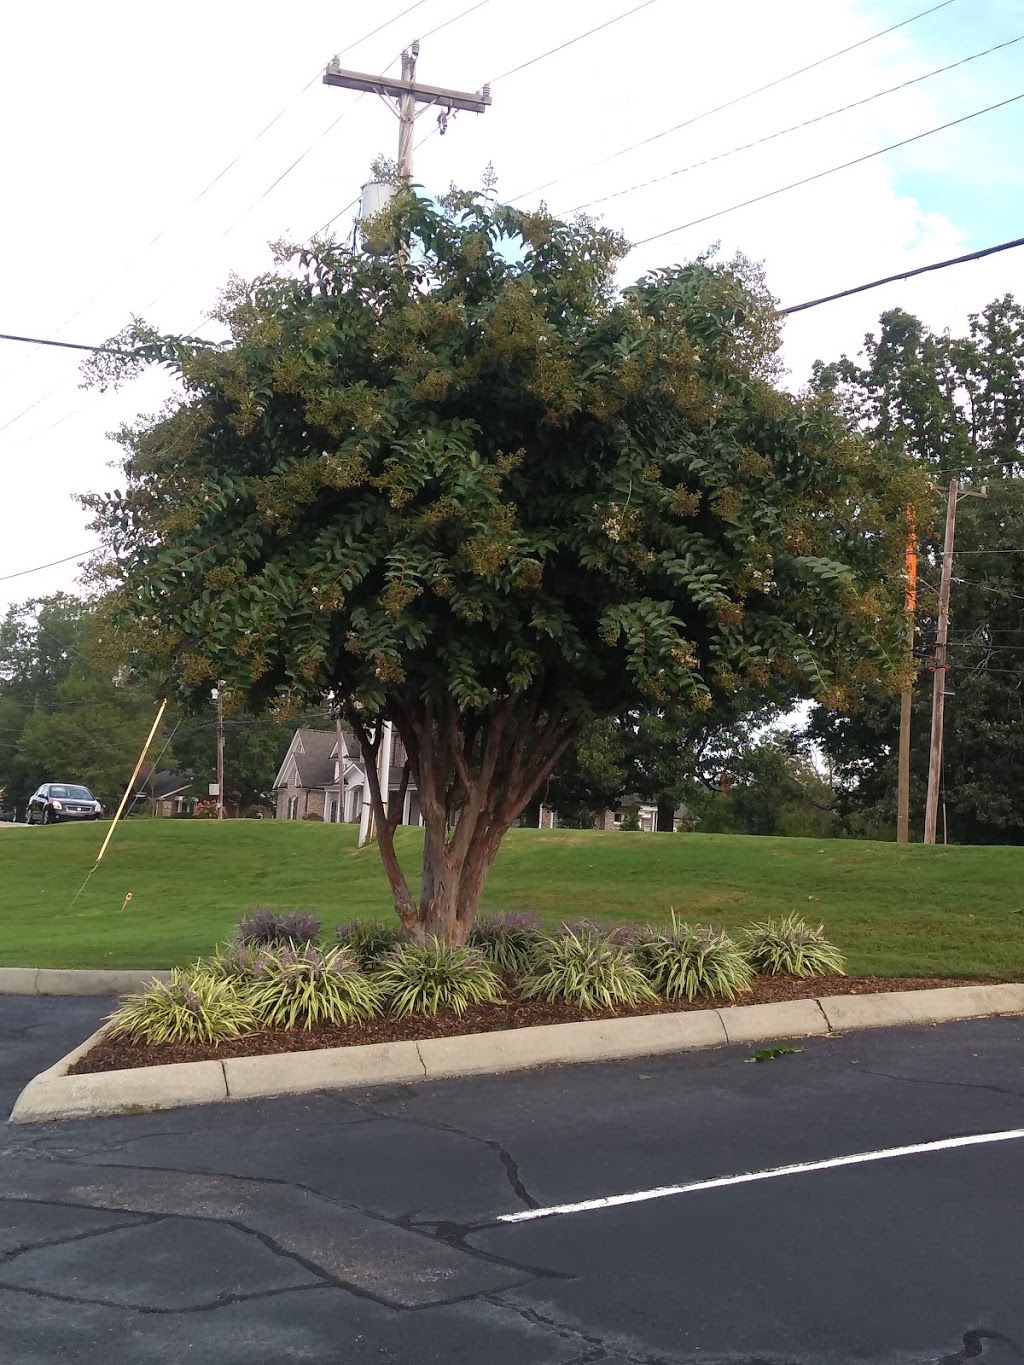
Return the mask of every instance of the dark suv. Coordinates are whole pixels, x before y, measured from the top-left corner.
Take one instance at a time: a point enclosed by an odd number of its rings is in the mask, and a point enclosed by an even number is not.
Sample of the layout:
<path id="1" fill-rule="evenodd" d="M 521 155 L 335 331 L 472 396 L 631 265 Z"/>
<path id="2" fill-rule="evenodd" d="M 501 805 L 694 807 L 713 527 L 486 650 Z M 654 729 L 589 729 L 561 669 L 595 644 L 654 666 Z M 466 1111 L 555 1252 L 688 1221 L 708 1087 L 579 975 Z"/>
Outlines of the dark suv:
<path id="1" fill-rule="evenodd" d="M 45 783 L 38 788 L 29 801 L 26 812 L 26 824 L 52 824 L 64 821 L 99 820 L 103 813 L 101 804 L 85 786 L 60 783 Z"/>

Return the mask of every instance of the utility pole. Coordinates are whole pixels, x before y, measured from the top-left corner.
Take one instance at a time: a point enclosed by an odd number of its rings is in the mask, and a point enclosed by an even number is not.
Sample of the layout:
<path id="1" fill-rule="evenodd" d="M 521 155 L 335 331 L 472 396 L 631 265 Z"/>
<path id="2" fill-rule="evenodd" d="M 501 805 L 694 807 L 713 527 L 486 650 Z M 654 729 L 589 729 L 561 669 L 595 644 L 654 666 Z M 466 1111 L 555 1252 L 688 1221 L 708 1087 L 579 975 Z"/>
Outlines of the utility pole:
<path id="1" fill-rule="evenodd" d="M 223 714 L 223 683 L 220 683 L 216 690 L 217 713 L 216 736 L 217 792 L 217 815 L 218 821 L 224 819 L 224 737 Z"/>
<path id="2" fill-rule="evenodd" d="M 338 798 L 335 813 L 335 822 L 339 823 L 343 821 L 344 771 L 344 766 L 342 750 L 342 733 L 340 712 L 335 718 L 338 782 Z"/>
<path id="3" fill-rule="evenodd" d="M 954 546 L 956 511 L 958 496 L 987 497 L 987 491 L 971 491 L 960 495 L 958 479 L 951 478 L 949 486 L 940 585 L 934 667 L 929 766 L 925 819 L 924 840 L 925 844 L 935 844 L 935 839 L 943 756 L 943 735 L 949 611 Z"/>
<path id="4" fill-rule="evenodd" d="M 400 79 L 342 69 L 336 57 L 328 66 L 323 77 L 324 84 L 365 92 L 376 93 L 394 110 L 399 120 L 398 167 L 401 178 L 407 184 L 411 182 L 413 171 L 413 132 L 416 119 L 423 110 L 416 107 L 440 107 L 439 125 L 443 134 L 452 111 L 460 110 L 482 114 L 491 103 L 489 85 L 474 93 L 427 85 L 416 82 L 416 67 L 420 43 L 416 41 L 402 55 L 402 75 Z"/>
<path id="5" fill-rule="evenodd" d="M 914 679 L 910 677 L 902 693 L 899 736 L 897 810 L 897 843 L 907 843 L 909 839 L 910 763 L 911 753 L 911 722 Z M 908 666 L 913 667 L 915 619 L 917 587 L 917 565 L 916 532 L 913 509 L 911 507 L 908 518 L 908 541 L 906 549 L 906 578 L 905 599 Z"/>

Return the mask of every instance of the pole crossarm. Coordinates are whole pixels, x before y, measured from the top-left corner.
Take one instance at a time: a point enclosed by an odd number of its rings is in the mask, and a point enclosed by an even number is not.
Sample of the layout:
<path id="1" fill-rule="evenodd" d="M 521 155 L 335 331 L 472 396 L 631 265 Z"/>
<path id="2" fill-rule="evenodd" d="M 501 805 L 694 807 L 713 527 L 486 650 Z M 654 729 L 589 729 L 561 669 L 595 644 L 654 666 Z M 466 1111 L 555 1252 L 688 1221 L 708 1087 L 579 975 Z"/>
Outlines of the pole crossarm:
<path id="1" fill-rule="evenodd" d="M 411 95 L 419 103 L 443 105 L 447 108 L 483 113 L 492 103 L 488 87 L 476 92 L 465 92 L 422 84 L 415 81 L 350 71 L 341 68 L 335 58 L 328 66 L 323 77 L 324 84 L 370 93 L 376 93 L 398 99 Z"/>

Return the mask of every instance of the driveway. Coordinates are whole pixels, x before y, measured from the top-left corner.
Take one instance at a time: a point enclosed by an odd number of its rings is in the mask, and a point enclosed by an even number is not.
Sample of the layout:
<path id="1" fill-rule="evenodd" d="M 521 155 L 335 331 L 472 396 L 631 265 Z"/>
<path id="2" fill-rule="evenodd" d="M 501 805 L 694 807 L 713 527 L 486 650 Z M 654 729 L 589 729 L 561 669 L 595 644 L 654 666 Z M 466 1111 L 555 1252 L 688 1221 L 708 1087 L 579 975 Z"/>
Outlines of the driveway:
<path id="1" fill-rule="evenodd" d="M 1024 1360 L 1024 1019 L 1000 1019 L 807 1041 L 803 1051 L 756 1065 L 739 1049 L 452 1082 L 206 1107 L 163 1114 L 2 1129 L 0 1141 L 0 1362 L 27 1365 L 216 1361 L 220 1365 L 279 1365 L 283 1362 L 521 1365 L 960 1365 L 1007 1365 Z M 3 1096 L 97 1026 L 106 1002 L 0 998 Z"/>

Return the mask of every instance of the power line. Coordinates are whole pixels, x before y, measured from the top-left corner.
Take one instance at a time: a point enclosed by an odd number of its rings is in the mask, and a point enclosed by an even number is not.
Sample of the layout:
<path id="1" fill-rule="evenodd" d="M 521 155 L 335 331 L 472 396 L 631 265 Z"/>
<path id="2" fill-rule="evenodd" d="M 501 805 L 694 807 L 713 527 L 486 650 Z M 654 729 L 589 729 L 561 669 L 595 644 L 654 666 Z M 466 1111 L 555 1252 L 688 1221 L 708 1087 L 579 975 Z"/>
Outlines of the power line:
<path id="1" fill-rule="evenodd" d="M 979 259 L 1024 245 L 1024 238 L 1019 238 L 984 249 L 877 279 L 873 281 L 797 305 L 793 305 L 779 310 L 781 315 L 788 315 L 883 286 L 883 285 Z M 959 553 L 982 553 L 982 551 L 964 551 Z M 947 472 L 940 470 L 936 473 Z"/>
<path id="2" fill-rule="evenodd" d="M 551 49 L 545 51 L 492 78 L 487 82 L 491 86 L 538 63 L 547 58 L 560 52 L 594 34 L 623 20 L 655 3 L 655 0 L 643 0 L 641 3 L 571 38 Z M 417 150 L 440 131 L 439 126 L 435 126 L 432 130 L 424 135 L 416 144 L 414 150 Z M 945 3 L 953 3 L 953 0 L 945 0 Z"/>
<path id="3" fill-rule="evenodd" d="M 751 198 L 682 224 L 650 235 L 635 242 L 632 247 L 640 246 L 712 220 L 837 173 L 928 137 L 1024 99 L 1024 91 L 1016 95 L 891 144 Z"/>
<path id="4" fill-rule="evenodd" d="M 193 198 L 185 207 L 184 213 L 188 214 L 263 138 L 293 106 L 299 98 L 319 80 L 323 69 L 319 65 L 317 70 L 291 100 L 280 109 L 270 120 Z M 415 0 L 415 2 L 341 50 L 338 55 L 352 50 L 422 6 L 427 0 Z M 168 223 L 144 246 L 134 260 L 109 277 L 107 283 L 133 268 L 148 251 L 167 235 L 173 225 Z M 28 405 L 0 427 L 2 432 L 33 410 L 58 390 L 53 389 Z M 56 328 L 58 334 L 102 295 L 102 287 Z M 39 344 L 58 345 L 57 341 Z"/>
<path id="5" fill-rule="evenodd" d="M 706 166 L 804 129 L 887 96 L 1023 41 L 1023 34 L 933 70 L 793 125 L 674 170 L 577 205 L 566 212 L 572 212 L 602 204 Z"/>
<path id="6" fill-rule="evenodd" d="M 941 0 L 941 2 L 915 14 L 900 22 L 794 70 L 767 83 L 690 117 L 679 123 L 594 161 L 514 197 L 511 203 L 554 186 L 596 167 L 600 166 L 743 102 L 836 59 L 948 6 L 957 0 Z"/>
<path id="7" fill-rule="evenodd" d="M 0 333 L 0 340 L 32 344 L 38 346 L 45 346 L 93 352 L 103 352 L 113 354 L 128 354 L 123 350 L 106 346 L 74 343 L 53 339 L 47 339 L 31 336 L 12 334 Z M 41 399 L 36 402 L 44 401 Z"/>
<path id="8" fill-rule="evenodd" d="M 653 4 L 657 0 L 642 0 L 642 2 L 604 22 L 595 26 L 536 56 L 494 77 L 490 83 L 494 84 L 522 71 L 535 64 L 633 15 Z M 952 0 L 945 0 L 945 3 L 952 3 Z"/>
<path id="9" fill-rule="evenodd" d="M 44 564 L 5 575 L 0 575 L 0 581 L 6 581 L 35 573 L 55 566 L 74 561 L 81 561 L 103 547 L 95 546 L 89 550 Z"/>

